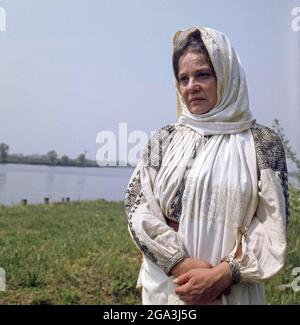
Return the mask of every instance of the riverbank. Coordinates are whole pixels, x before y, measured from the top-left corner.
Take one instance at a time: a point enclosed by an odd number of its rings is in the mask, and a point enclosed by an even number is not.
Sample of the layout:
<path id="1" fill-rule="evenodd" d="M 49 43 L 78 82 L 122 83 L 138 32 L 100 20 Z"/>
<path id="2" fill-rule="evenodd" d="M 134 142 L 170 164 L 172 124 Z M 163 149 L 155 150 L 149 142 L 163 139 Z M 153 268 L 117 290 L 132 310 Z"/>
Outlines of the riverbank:
<path id="1" fill-rule="evenodd" d="M 122 202 L 110 202 L 102 200 L 90 201 L 7 207 L 0 206 L 0 266 L 6 270 L 6 292 L 0 292 L 0 304 L 141 304 L 140 293 L 135 287 L 141 259 L 141 255 L 129 236 Z M 292 190 L 290 193 L 291 199 L 292 221 L 289 230 L 289 249 L 285 268 L 279 275 L 266 285 L 267 303 L 272 304 L 300 304 L 300 295 L 287 286 L 282 287 L 283 284 L 289 284 L 296 278 L 292 274 L 292 270 L 300 264 L 300 242 L 298 236 L 300 229 L 299 215 L 300 209 L 300 198 L 299 191 Z"/>
<path id="2" fill-rule="evenodd" d="M 15 165 L 25 165 L 40 166 L 61 167 L 69 167 L 90 168 L 128 168 L 133 169 L 136 167 L 133 165 L 127 164 L 127 165 L 121 162 L 112 162 L 105 164 L 104 163 L 100 164 L 99 164 L 95 161 L 91 160 L 87 160 L 84 164 L 76 162 L 68 163 L 59 163 L 61 162 L 52 163 L 42 160 L 33 161 L 8 159 L 4 162 L 0 160 L 0 165 L 14 164 Z"/>

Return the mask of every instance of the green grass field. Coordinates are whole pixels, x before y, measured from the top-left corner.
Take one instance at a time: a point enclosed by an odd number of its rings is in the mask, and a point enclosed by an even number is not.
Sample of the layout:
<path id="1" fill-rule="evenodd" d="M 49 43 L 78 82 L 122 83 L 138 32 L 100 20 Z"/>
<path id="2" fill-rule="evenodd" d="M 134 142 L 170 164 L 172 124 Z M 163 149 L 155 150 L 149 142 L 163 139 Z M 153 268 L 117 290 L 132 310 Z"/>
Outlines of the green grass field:
<path id="1" fill-rule="evenodd" d="M 130 239 L 127 229 L 122 203 L 113 203 L 104 201 L 60 203 L 58 204 L 0 208 L 0 266 L 6 270 L 7 275 L 6 280 L 7 286 L 5 292 L 0 292 L 0 304 L 135 304 L 140 302 L 139 295 L 135 288 L 136 279 L 138 274 L 140 254 Z"/>
<path id="2" fill-rule="evenodd" d="M 0 304 L 141 304 L 140 293 L 135 287 L 141 260 L 141 255 L 132 241 L 129 235 L 122 202 L 109 202 L 101 200 L 93 201 L 77 202 L 30 206 L 0 207 L 0 266 L 6 270 L 6 291 L 0 292 Z M 300 266 L 300 247 L 298 235 L 300 231 L 299 215 L 300 199 L 299 191 L 291 191 L 292 222 L 289 229 L 289 250 L 285 269 L 267 285 L 267 304 L 300 304 L 300 292 L 296 293 L 290 287 L 280 290 L 278 286 L 291 283 L 295 277 L 292 273 L 293 268 Z"/>

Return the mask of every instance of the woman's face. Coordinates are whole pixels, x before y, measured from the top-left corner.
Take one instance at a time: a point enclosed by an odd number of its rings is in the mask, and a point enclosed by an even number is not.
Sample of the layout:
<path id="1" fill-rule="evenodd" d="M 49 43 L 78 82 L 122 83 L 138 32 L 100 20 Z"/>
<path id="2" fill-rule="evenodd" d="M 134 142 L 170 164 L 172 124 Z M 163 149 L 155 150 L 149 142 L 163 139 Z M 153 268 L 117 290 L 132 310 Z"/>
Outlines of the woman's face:
<path id="1" fill-rule="evenodd" d="M 179 90 L 188 108 L 191 113 L 200 115 L 208 112 L 217 104 L 217 80 L 204 55 L 199 53 L 187 52 L 179 58 L 178 66 L 179 68 L 178 76 L 179 82 Z"/>

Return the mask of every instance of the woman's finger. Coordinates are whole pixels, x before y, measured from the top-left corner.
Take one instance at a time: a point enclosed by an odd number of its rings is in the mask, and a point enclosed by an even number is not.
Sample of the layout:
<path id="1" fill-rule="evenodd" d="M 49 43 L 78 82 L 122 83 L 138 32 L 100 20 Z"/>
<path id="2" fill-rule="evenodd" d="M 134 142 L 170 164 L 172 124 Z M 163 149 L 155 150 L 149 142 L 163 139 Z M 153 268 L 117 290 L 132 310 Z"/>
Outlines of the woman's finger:
<path id="1" fill-rule="evenodd" d="M 189 283 L 185 283 L 185 284 L 176 288 L 175 289 L 175 293 L 179 295 L 184 295 L 189 294 L 190 288 L 190 287 Z"/>
<path id="2" fill-rule="evenodd" d="M 180 300 L 181 300 L 187 303 L 192 303 L 193 301 L 193 297 L 192 297 L 188 295 L 181 295 L 179 296 Z"/>
<path id="3" fill-rule="evenodd" d="M 188 282 L 190 277 L 189 272 L 187 272 L 174 279 L 173 282 L 177 285 L 181 285 L 187 282 Z"/>

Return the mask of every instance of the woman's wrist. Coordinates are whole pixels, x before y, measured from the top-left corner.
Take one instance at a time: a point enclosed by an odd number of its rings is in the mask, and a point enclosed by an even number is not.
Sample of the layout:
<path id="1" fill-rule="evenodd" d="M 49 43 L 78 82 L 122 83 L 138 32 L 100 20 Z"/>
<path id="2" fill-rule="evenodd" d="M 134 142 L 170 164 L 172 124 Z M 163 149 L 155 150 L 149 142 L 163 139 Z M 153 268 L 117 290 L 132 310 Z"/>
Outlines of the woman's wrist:
<path id="1" fill-rule="evenodd" d="M 210 269 L 213 267 L 212 266 L 208 261 L 202 260 L 198 260 L 187 256 L 183 259 L 171 269 L 170 274 L 176 277 L 189 271 L 193 269 Z"/>
<path id="2" fill-rule="evenodd" d="M 178 263 L 171 269 L 170 274 L 176 277 L 184 273 L 186 268 L 186 264 L 189 262 L 190 258 L 190 257 L 187 256 Z"/>
<path id="3" fill-rule="evenodd" d="M 228 264 L 229 266 L 230 271 L 231 275 L 231 280 L 232 284 L 234 284 L 240 282 L 241 275 L 240 272 L 240 266 L 239 262 L 236 261 L 233 256 L 227 255 L 229 256 L 225 256 L 221 261 L 221 263 L 224 262 Z"/>
<path id="4" fill-rule="evenodd" d="M 229 264 L 225 262 L 221 262 L 221 263 L 214 267 L 213 270 L 215 274 L 216 280 L 220 288 L 220 291 L 222 291 L 229 287 L 231 284 L 232 283 L 231 272 Z"/>

